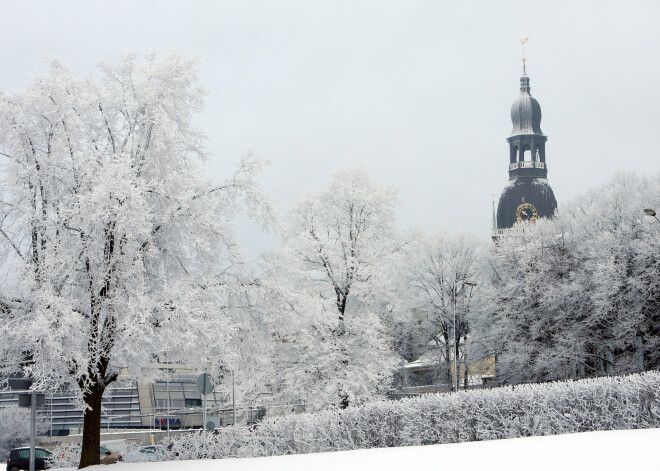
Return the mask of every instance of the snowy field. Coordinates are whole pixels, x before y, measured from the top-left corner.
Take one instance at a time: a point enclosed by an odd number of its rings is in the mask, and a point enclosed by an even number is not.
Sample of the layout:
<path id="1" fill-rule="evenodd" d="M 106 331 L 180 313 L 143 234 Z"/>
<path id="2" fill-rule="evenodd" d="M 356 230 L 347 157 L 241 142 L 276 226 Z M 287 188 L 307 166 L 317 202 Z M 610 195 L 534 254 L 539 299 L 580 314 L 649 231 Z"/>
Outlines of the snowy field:
<path id="1" fill-rule="evenodd" d="M 521 470 L 600 470 L 660 470 L 660 429 L 605 431 L 542 437 L 535 437 L 427 446 L 361 450 L 316 454 L 239 459 L 180 461 L 149 463 L 125 463 L 116 465 L 123 471 L 253 471 L 257 470 L 280 471 L 296 471 L 301 470 L 324 471 L 376 470 L 380 471 L 421 470 L 432 468 L 446 469 L 502 471 Z M 92 471 L 97 467 L 89 467 Z"/>

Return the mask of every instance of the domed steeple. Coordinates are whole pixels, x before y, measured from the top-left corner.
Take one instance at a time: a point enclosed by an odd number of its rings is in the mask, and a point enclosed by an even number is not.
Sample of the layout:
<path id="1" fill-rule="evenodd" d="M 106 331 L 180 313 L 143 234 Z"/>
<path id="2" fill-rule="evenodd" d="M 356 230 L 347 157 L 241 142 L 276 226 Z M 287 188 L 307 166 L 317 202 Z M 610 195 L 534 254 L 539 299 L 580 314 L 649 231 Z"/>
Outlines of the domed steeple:
<path id="1" fill-rule="evenodd" d="M 541 109 L 537 100 L 532 97 L 530 93 L 529 78 L 523 70 L 523 75 L 520 79 L 521 85 L 520 89 L 521 93 L 512 104 L 511 113 L 511 118 L 513 125 L 512 135 L 529 134 L 536 134 L 541 135 L 543 134 L 540 128 L 541 118 Z"/>
<path id="2" fill-rule="evenodd" d="M 529 78 L 526 73 L 525 64 L 525 58 L 523 58 L 523 74 L 520 80 L 520 95 L 514 100 L 511 110 L 511 117 L 513 128 L 511 136 L 507 138 L 510 146 L 510 164 L 509 168 L 510 180 L 522 176 L 544 178 L 548 175 L 545 163 L 545 143 L 547 139 L 540 129 L 541 117 L 541 108 L 537 100 L 531 96 L 530 91 Z"/>
<path id="3" fill-rule="evenodd" d="M 556 209 L 557 205 L 553 192 L 547 180 L 547 171 L 545 149 L 547 138 L 540 129 L 541 117 L 541 109 L 538 101 L 531 97 L 529 79 L 523 65 L 523 75 L 520 80 L 520 95 L 514 100 L 511 110 L 511 117 L 513 125 L 512 135 L 507 138 L 510 148 L 509 171 L 509 182 L 502 192 L 497 208 L 496 227 L 492 232 L 495 239 L 518 222 L 532 222 L 541 217 L 551 217 Z"/>

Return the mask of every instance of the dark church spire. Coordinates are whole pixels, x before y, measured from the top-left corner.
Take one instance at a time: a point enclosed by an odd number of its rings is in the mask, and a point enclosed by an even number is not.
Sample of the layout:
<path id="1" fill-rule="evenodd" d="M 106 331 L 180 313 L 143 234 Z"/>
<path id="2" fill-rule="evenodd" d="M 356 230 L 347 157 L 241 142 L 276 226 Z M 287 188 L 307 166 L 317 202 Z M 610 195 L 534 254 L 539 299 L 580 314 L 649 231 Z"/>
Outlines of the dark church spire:
<path id="1" fill-rule="evenodd" d="M 508 230 L 518 221 L 529 222 L 541 217 L 551 217 L 556 208 L 556 201 L 552 190 L 547 181 L 547 170 L 545 146 L 547 139 L 540 128 L 541 120 L 541 108 L 537 100 L 530 95 L 530 80 L 526 72 L 526 59 L 524 55 L 524 46 L 529 38 L 521 39 L 523 50 L 523 74 L 520 78 L 520 94 L 514 101 L 511 108 L 512 133 L 507 139 L 509 146 L 509 183 L 505 188 L 499 200 L 497 212 L 497 228 L 493 229 L 494 238 L 502 230 Z"/>
<path id="2" fill-rule="evenodd" d="M 526 74 L 526 68 L 523 66 L 523 74 L 520 78 L 520 94 L 514 101 L 511 108 L 511 119 L 513 127 L 511 135 L 507 140 L 510 146 L 510 179 L 520 176 L 537 177 L 547 177 L 545 162 L 545 143 L 547 139 L 540 127 L 542 116 L 540 105 L 536 99 L 531 96 L 530 89 L 530 79 Z M 523 57 L 523 65 L 527 58 Z"/>

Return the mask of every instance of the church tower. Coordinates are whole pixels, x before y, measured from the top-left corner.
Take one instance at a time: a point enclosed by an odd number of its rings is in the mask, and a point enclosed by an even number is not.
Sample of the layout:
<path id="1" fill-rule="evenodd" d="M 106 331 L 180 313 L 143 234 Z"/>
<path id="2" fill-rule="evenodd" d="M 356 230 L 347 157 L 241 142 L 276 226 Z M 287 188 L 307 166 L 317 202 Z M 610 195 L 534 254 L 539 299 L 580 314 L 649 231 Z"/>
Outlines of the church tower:
<path id="1" fill-rule="evenodd" d="M 500 197 L 497 209 L 496 223 L 493 224 L 493 238 L 502 235 L 517 222 L 533 222 L 540 217 L 551 217 L 556 209 L 557 205 L 553 192 L 547 180 L 546 145 L 547 137 L 541 132 L 541 110 L 539 102 L 530 95 L 530 80 L 526 73 L 525 59 L 523 56 L 523 74 L 520 80 L 520 94 L 513 103 L 511 110 L 511 117 L 513 128 L 511 136 L 507 138 L 509 146 L 509 180 Z"/>

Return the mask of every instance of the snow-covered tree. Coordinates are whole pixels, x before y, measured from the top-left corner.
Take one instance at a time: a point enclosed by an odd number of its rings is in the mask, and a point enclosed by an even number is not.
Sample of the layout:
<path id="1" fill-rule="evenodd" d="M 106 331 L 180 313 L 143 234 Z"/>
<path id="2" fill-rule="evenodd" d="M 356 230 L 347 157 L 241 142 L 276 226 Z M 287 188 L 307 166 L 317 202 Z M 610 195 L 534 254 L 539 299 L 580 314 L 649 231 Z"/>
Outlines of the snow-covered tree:
<path id="1" fill-rule="evenodd" d="M 660 294 L 657 289 L 660 278 L 659 262 L 660 252 L 660 225 L 657 220 L 644 216 L 643 209 L 647 207 L 657 207 L 660 202 L 660 176 L 641 178 L 631 174 L 619 173 L 607 184 L 586 195 L 568 209 L 582 243 L 583 265 L 576 273 L 576 282 L 590 293 L 591 309 L 581 337 L 590 339 L 583 349 L 592 358 L 591 367 L 601 374 L 636 372 L 658 367 L 657 346 L 660 339 L 657 324 L 660 305 Z"/>
<path id="2" fill-rule="evenodd" d="M 221 371 L 223 378 L 217 378 L 216 389 L 232 395 L 237 408 L 249 407 L 255 404 L 267 404 L 271 399 L 274 363 L 273 358 L 276 353 L 274 339 L 276 326 L 281 322 L 281 314 L 277 308 L 277 300 L 273 299 L 272 294 L 256 277 L 246 278 L 239 290 L 235 290 L 230 299 L 228 313 L 235 330 L 236 341 L 231 343 L 231 348 L 239 360 L 232 366 L 232 370 Z"/>
<path id="3" fill-rule="evenodd" d="M 566 349 L 570 349 L 570 342 L 564 341 L 572 323 L 570 317 L 579 316 L 578 311 L 587 305 L 588 298 L 581 298 L 579 292 L 570 292 L 570 275 L 576 267 L 578 258 L 572 245 L 575 239 L 564 237 L 556 231 L 564 230 L 564 235 L 571 233 L 553 220 L 539 220 L 533 226 L 525 227 L 525 231 L 499 241 L 491 265 L 497 307 L 494 314 L 494 334 L 491 338 L 500 346 L 493 348 L 497 361 L 498 376 L 512 382 L 527 381 L 540 381 L 567 377 L 570 359 L 575 354 L 568 354 Z"/>
<path id="4" fill-rule="evenodd" d="M 1 171 L 0 234 L 5 282 L 1 288 L 0 356 L 1 374 L 21 370 L 37 379 L 36 388 L 70 387 L 78 391 L 85 405 L 81 468 L 99 462 L 101 396 L 123 366 L 133 371 L 164 351 L 168 360 L 181 360 L 204 368 L 233 358 L 228 343 L 234 334 L 231 321 L 221 307 L 229 298 L 231 276 L 238 259 L 237 245 L 230 228 L 231 217 L 242 207 L 247 207 L 251 215 L 267 224 L 270 211 L 253 178 L 263 164 L 249 155 L 241 160 L 237 172 L 224 182 L 214 185 L 202 178 L 205 136 L 192 125 L 192 116 L 203 108 L 203 90 L 198 86 L 195 61 L 175 55 L 163 58 L 126 55 L 115 65 L 101 65 L 97 74 L 80 79 L 59 62 L 51 60 L 49 72 L 37 76 L 25 92 L 0 96 L 0 139 Z"/>
<path id="5" fill-rule="evenodd" d="M 394 364 L 394 357 L 380 315 L 385 310 L 387 286 L 389 281 L 387 265 L 396 248 L 393 214 L 397 191 L 390 186 L 374 182 L 363 168 L 346 168 L 335 172 L 328 186 L 305 196 L 296 204 L 290 213 L 281 250 L 271 256 L 267 276 L 264 281 L 272 286 L 290 320 L 277 333 L 278 359 L 283 370 L 282 387 L 305 400 L 311 409 L 333 406 L 342 408 L 379 396 L 388 386 Z"/>
<path id="6" fill-rule="evenodd" d="M 509 382 L 554 380 L 565 378 L 644 371 L 658 366 L 657 348 L 660 336 L 657 325 L 660 302 L 657 288 L 660 281 L 660 223 L 642 213 L 645 207 L 656 207 L 660 202 L 659 178 L 642 178 L 621 172 L 608 183 L 562 206 L 554 219 L 523 226 L 525 232 L 500 239 L 490 261 L 491 277 L 496 295 L 495 339 L 499 377 Z"/>
<path id="7" fill-rule="evenodd" d="M 459 365 L 465 365 L 479 358 L 469 355 L 468 344 L 476 339 L 480 332 L 474 331 L 473 325 L 479 323 L 485 307 L 480 293 L 484 291 L 481 260 L 487 249 L 486 243 L 466 233 L 448 234 L 441 232 L 427 234 L 418 231 L 411 235 L 401 254 L 400 275 L 405 283 L 396 304 L 396 309 L 408 314 L 414 337 L 418 343 L 415 347 L 416 355 L 430 362 L 436 362 L 438 367 L 434 374 L 433 382 L 439 384 L 451 384 L 453 376 L 452 367 L 454 357 L 459 359 Z M 456 341 L 454 344 L 454 312 L 456 324 Z"/>
<path id="8" fill-rule="evenodd" d="M 31 414 L 29 408 L 21 408 L 14 406 L 0 408 L 0 459 L 6 459 L 11 449 L 24 445 L 30 438 L 30 428 Z M 48 428 L 48 423 L 42 416 L 37 416 L 36 425 L 36 435 L 39 436 L 45 433 Z"/>

